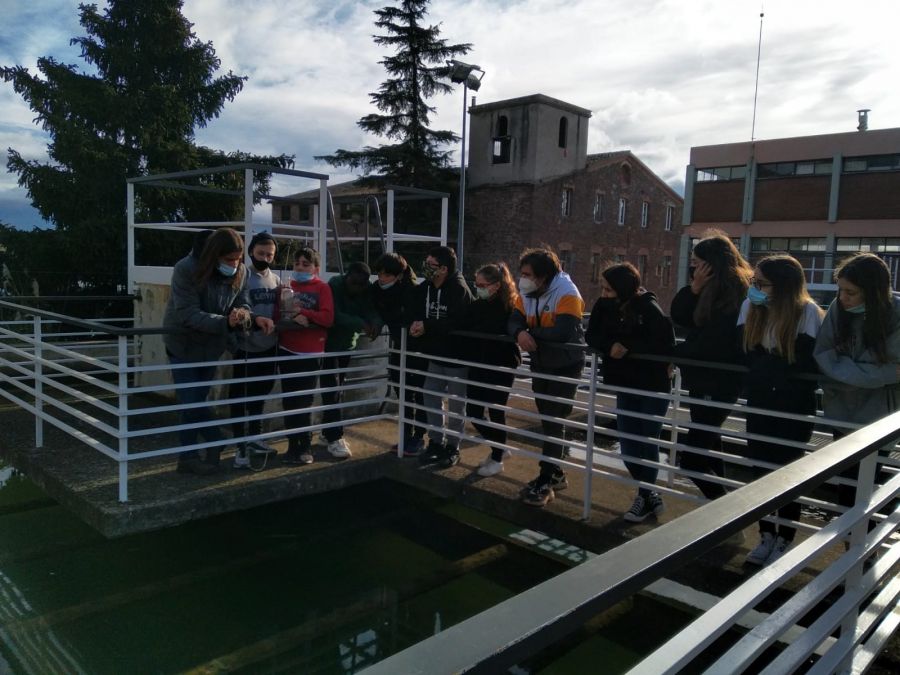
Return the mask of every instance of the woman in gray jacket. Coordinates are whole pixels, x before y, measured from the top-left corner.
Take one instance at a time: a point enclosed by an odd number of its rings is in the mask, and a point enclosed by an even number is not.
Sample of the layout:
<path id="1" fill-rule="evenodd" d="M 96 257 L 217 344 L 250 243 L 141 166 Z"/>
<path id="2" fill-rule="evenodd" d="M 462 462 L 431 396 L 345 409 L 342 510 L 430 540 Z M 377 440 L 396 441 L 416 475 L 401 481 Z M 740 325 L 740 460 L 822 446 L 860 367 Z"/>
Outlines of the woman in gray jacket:
<path id="1" fill-rule="evenodd" d="M 178 433 L 182 447 L 195 446 L 201 433 L 209 444 L 223 439 L 218 425 L 196 426 L 212 422 L 213 416 L 208 406 L 188 407 L 207 400 L 217 366 L 202 364 L 218 360 L 227 349 L 236 347 L 236 330 L 250 326 L 252 320 L 247 292 L 247 271 L 243 262 L 243 241 L 234 229 L 224 228 L 209 235 L 199 255 L 193 253 L 180 260 L 174 267 L 170 297 L 166 307 L 163 326 L 173 331 L 164 335 L 166 351 L 173 368 L 173 379 L 176 385 L 197 385 L 175 388 L 176 399 L 181 407 L 181 424 L 186 426 Z M 217 470 L 221 445 L 206 449 L 203 460 L 195 447 L 179 454 L 177 469 L 180 472 L 208 475 Z"/>
<path id="2" fill-rule="evenodd" d="M 889 269 L 883 260 L 874 254 L 860 253 L 845 260 L 834 270 L 839 294 L 831 304 L 817 338 L 814 356 L 825 377 L 821 383 L 824 395 L 824 413 L 826 418 L 862 424 L 871 423 L 897 410 L 900 399 L 900 297 L 893 295 Z M 848 506 L 853 504 L 855 490 L 851 487 L 841 485 L 839 489 L 839 503 Z M 835 439 L 847 434 L 846 430 L 834 429 Z M 856 479 L 857 471 L 855 466 L 845 475 Z"/>

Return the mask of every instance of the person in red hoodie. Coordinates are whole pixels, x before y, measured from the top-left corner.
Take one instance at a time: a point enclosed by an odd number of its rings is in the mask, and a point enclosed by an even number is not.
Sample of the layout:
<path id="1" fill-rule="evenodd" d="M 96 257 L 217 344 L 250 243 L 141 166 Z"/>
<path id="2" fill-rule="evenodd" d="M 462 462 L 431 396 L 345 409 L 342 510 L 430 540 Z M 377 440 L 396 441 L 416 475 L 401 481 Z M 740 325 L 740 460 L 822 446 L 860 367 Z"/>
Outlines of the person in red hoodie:
<path id="1" fill-rule="evenodd" d="M 283 293 L 279 330 L 279 354 L 285 358 L 279 362 L 285 411 L 296 411 L 285 416 L 285 425 L 288 432 L 288 449 L 281 462 L 288 464 L 311 464 L 314 460 L 311 450 L 311 434 L 309 430 L 292 432 L 289 430 L 310 426 L 311 416 L 306 410 L 313 402 L 313 394 L 304 393 L 316 387 L 317 375 L 308 375 L 322 368 L 322 356 L 301 358 L 309 354 L 323 354 L 328 331 L 334 321 L 334 304 L 331 290 L 328 284 L 319 278 L 320 255 L 310 247 L 301 247 L 295 254 L 290 285 L 291 295 Z"/>

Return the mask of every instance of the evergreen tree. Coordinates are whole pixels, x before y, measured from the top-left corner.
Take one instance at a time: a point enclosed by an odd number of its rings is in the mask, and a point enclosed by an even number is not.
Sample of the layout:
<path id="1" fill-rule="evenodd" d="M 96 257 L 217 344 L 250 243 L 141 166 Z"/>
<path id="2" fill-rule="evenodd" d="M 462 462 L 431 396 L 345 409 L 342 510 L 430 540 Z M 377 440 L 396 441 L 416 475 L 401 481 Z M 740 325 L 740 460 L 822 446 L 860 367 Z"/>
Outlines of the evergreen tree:
<path id="1" fill-rule="evenodd" d="M 460 139 L 452 131 L 429 129 L 429 116 L 436 110 L 425 102 L 436 94 L 449 92 L 453 89 L 445 80 L 449 74 L 446 61 L 471 50 L 471 44 L 449 44 L 441 38 L 439 25 L 426 25 L 425 17 L 429 0 L 401 0 L 397 6 L 389 6 L 375 11 L 377 18 L 375 25 L 386 34 L 373 36 L 376 44 L 396 49 L 395 53 L 380 61 L 391 78 L 383 82 L 377 92 L 370 93 L 371 101 L 383 114 L 368 114 L 356 123 L 366 131 L 397 142 L 387 145 L 369 146 L 357 151 L 339 149 L 332 155 L 315 157 L 335 166 L 343 166 L 369 174 L 380 174 L 396 183 L 427 188 L 446 183 L 450 152 L 443 147 Z"/>
<path id="2" fill-rule="evenodd" d="M 18 183 L 26 188 L 33 205 L 56 229 L 57 254 L 43 264 L 52 267 L 41 281 L 42 292 L 64 293 L 80 289 L 109 293 L 120 287 L 125 277 L 126 177 L 171 172 L 243 161 L 256 161 L 281 166 L 291 165 L 291 157 L 254 157 L 242 152 L 226 153 L 194 144 L 194 129 L 208 124 L 241 90 L 246 79 L 231 72 L 216 77 L 220 62 L 211 43 L 199 41 L 182 12 L 182 0 L 109 0 L 102 14 L 94 4 L 79 4 L 80 22 L 87 35 L 71 39 L 90 68 L 84 71 L 50 57 L 39 58 L 37 66 L 43 78 L 20 66 L 0 68 L 0 74 L 30 106 L 42 127 L 53 138 L 48 146 L 49 164 L 27 159 L 14 149 L 8 149 L 8 169 L 18 174 Z M 139 220 L 189 220 L 201 213 L 207 219 L 233 216 L 237 207 L 234 199 L 214 199 L 209 194 L 146 190 L 141 193 Z M 165 257 L 165 249 L 172 246 L 173 237 L 142 237 L 145 253 Z M 234 184 L 238 177 L 224 177 L 216 182 Z M 265 192 L 268 177 L 264 175 L 260 188 Z"/>

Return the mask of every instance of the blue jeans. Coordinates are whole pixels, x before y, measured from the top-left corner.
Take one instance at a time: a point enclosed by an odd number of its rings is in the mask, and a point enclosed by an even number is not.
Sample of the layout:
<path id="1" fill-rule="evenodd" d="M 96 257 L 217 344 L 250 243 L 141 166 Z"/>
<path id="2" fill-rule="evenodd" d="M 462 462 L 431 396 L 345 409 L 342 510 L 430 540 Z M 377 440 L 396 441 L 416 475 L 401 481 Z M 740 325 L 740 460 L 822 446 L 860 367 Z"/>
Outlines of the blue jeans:
<path id="1" fill-rule="evenodd" d="M 668 407 L 667 399 L 627 393 L 618 393 L 617 398 L 618 409 L 659 416 L 664 415 Z M 617 428 L 619 432 L 659 439 L 662 426 L 662 422 L 637 418 L 620 412 L 617 416 Z M 621 437 L 619 440 L 623 456 L 659 462 L 659 448 L 658 444 Z M 626 461 L 625 465 L 633 479 L 646 483 L 655 484 L 658 474 L 658 468 L 631 463 Z M 641 486 L 638 493 L 646 497 L 652 491 L 648 488 Z"/>
<path id="2" fill-rule="evenodd" d="M 173 381 L 178 385 L 193 383 L 199 383 L 193 387 L 179 388 L 175 390 L 176 400 L 179 405 L 184 406 L 206 401 L 210 391 L 216 370 L 215 366 L 194 366 L 182 368 L 176 368 L 172 370 Z M 209 406 L 202 406 L 194 408 L 181 408 L 181 425 L 191 425 L 179 430 L 179 441 L 182 446 L 194 445 L 201 434 L 208 442 L 222 440 L 223 436 L 218 426 L 214 425 L 199 428 L 194 425 L 212 421 L 214 416 Z M 170 362 L 174 365 L 182 365 L 190 362 L 181 360 L 168 354 Z"/>

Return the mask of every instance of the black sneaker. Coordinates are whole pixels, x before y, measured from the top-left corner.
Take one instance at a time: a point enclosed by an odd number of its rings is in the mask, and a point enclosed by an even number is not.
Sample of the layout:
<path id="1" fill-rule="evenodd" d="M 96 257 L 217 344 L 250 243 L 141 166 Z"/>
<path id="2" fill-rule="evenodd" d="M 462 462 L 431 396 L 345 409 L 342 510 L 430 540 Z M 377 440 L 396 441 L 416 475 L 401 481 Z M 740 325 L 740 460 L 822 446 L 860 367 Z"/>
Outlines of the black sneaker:
<path id="1" fill-rule="evenodd" d="M 287 449 L 285 454 L 280 457 L 281 463 L 287 465 L 302 465 L 311 463 L 312 461 L 309 448 L 302 449 L 297 447 Z"/>
<path id="2" fill-rule="evenodd" d="M 534 485 L 529 484 L 528 488 L 523 493 L 521 499 L 525 504 L 538 507 L 543 507 L 550 501 L 555 498 L 555 494 L 550 482 L 549 477 L 540 477 L 532 482 Z"/>
<path id="3" fill-rule="evenodd" d="M 656 516 L 661 515 L 665 510 L 665 506 L 660 494 L 656 492 L 652 492 L 647 500 L 650 511 Z"/>
<path id="4" fill-rule="evenodd" d="M 425 466 L 435 464 L 441 461 L 448 453 L 446 446 L 442 443 L 430 441 L 427 446 L 418 456 L 420 465 Z"/>
<path id="5" fill-rule="evenodd" d="M 449 468 L 459 463 L 460 459 L 460 453 L 458 448 L 446 447 L 446 453 L 440 458 L 439 463 L 442 468 Z"/>
<path id="6" fill-rule="evenodd" d="M 534 489 L 540 481 L 549 482 L 550 487 L 557 491 L 566 489 L 568 485 L 566 474 L 562 470 L 553 472 L 549 477 L 549 479 L 543 477 L 543 474 L 539 475 L 538 477 L 527 483 L 523 491 L 526 491 Z"/>
<path id="7" fill-rule="evenodd" d="M 638 494 L 635 498 L 630 508 L 623 516 L 624 520 L 637 523 L 642 522 L 649 516 L 654 513 L 650 499 Z"/>

